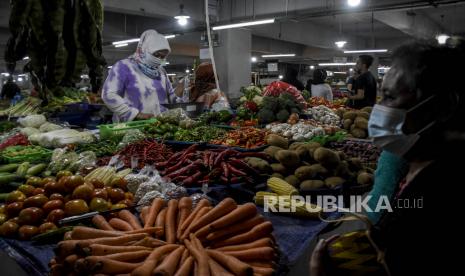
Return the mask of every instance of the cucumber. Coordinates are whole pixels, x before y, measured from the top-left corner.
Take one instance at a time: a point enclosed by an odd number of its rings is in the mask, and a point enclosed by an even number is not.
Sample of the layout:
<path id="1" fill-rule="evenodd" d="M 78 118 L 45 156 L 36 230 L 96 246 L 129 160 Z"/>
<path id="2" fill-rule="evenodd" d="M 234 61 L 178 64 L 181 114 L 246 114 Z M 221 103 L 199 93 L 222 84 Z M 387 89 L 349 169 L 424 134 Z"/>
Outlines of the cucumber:
<path id="1" fill-rule="evenodd" d="M 48 164 L 42 163 L 40 164 L 38 164 L 31 167 L 27 170 L 26 175 L 33 176 L 37 175 L 46 169 L 47 165 Z"/>
<path id="2" fill-rule="evenodd" d="M 3 174 L 1 175 L 0 176 L 0 185 L 5 185 L 9 184 L 9 183 L 14 181 L 18 178 L 16 174 Z"/>
<path id="3" fill-rule="evenodd" d="M 16 169 L 16 173 L 19 177 L 23 177 L 27 174 L 27 170 L 28 170 L 30 165 L 29 162 L 25 162 L 21 164 L 20 164 L 17 170 Z"/>
<path id="4" fill-rule="evenodd" d="M 9 193 L 0 193 L 0 202 L 2 202 L 6 201 L 7 197 L 8 197 Z"/>
<path id="5" fill-rule="evenodd" d="M 63 235 L 67 232 L 73 230 L 73 226 L 66 226 L 41 234 L 37 235 L 32 238 L 32 241 L 39 243 L 48 243 L 57 242 L 63 239 Z"/>
<path id="6" fill-rule="evenodd" d="M 3 172 L 12 172 L 16 171 L 19 166 L 19 164 L 7 164 L 5 165 L 1 165 L 0 168 L 0 173 Z"/>

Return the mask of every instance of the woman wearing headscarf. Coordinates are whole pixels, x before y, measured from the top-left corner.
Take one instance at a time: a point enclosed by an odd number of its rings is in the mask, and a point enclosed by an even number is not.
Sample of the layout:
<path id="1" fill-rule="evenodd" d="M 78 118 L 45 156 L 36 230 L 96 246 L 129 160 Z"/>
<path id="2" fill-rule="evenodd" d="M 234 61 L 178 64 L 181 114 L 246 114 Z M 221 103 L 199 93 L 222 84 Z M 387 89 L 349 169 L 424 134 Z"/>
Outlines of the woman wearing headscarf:
<path id="1" fill-rule="evenodd" d="M 114 113 L 113 120 L 115 122 L 131 121 L 135 119 L 148 119 L 166 110 L 161 104 L 166 103 L 171 103 L 175 101 L 174 91 L 164 68 L 165 59 L 170 52 L 170 47 L 166 38 L 154 30 L 147 30 L 142 34 L 135 53 L 128 58 L 121 60 L 114 64 L 110 70 L 104 85 L 102 95 L 102 99 L 110 110 Z"/>
<path id="2" fill-rule="evenodd" d="M 213 67 L 211 63 L 201 63 L 197 68 L 195 72 L 195 79 L 189 90 L 189 102 L 195 102 L 204 103 L 204 108 L 212 111 L 229 110 L 230 108 L 229 102 L 223 92 L 222 92 L 217 89 L 214 74 Z M 182 92 L 182 88 L 181 90 L 176 90 Z"/>
<path id="3" fill-rule="evenodd" d="M 326 77 L 327 79 L 327 74 L 326 70 L 322 69 L 315 69 L 313 73 L 313 78 L 311 86 L 311 93 L 312 97 L 320 97 L 325 99 L 329 101 L 333 101 L 333 95 L 331 87 L 326 83 L 325 84 Z"/>

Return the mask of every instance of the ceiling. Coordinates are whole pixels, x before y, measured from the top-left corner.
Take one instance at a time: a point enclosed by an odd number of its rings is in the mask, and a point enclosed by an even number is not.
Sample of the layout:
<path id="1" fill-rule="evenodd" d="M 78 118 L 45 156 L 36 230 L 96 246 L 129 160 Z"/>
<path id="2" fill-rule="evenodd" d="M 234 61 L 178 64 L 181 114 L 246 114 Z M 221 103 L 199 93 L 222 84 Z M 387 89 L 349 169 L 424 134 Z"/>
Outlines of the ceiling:
<path id="1" fill-rule="evenodd" d="M 274 24 L 251 27 L 252 39 L 252 54 L 277 53 L 285 51 L 295 51 L 297 58 L 282 60 L 289 62 L 301 62 L 311 64 L 322 61 L 330 61 L 335 56 L 340 56 L 341 52 L 335 47 L 334 42 L 341 39 L 348 41 L 346 49 L 356 49 L 373 47 L 391 49 L 408 40 L 416 38 L 432 38 L 440 32 L 457 35 L 465 36 L 465 1 L 454 1 L 446 0 L 440 1 L 362 0 L 362 5 L 357 8 L 349 8 L 344 0 L 209 0 L 209 9 L 213 24 L 217 24 L 263 18 L 275 17 L 278 21 Z M 109 65 L 129 55 L 134 51 L 134 43 L 124 48 L 115 48 L 111 45 L 112 41 L 138 37 L 145 29 L 154 29 L 164 34 L 180 34 L 175 38 L 170 40 L 172 51 L 168 70 L 183 71 L 192 64 L 197 57 L 201 46 L 200 36 L 205 29 L 204 19 L 204 1 L 196 0 L 185 1 L 173 0 L 105 0 L 104 45 L 104 54 Z M 0 0 L 0 50 L 3 54 L 8 35 L 9 0 Z M 185 6 L 185 11 L 193 18 L 186 28 L 179 27 L 173 18 L 179 11 L 179 5 L 182 1 Z M 384 62 L 388 62 L 388 54 L 380 55 Z M 3 61 L 0 61 L 0 71 L 6 70 Z"/>

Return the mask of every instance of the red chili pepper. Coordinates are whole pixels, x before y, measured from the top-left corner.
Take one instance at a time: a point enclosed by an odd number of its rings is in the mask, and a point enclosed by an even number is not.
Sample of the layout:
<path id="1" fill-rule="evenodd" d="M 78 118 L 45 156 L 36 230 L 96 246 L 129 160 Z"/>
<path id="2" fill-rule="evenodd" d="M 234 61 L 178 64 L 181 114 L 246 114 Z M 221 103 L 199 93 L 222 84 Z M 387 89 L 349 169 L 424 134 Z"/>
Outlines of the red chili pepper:
<path id="1" fill-rule="evenodd" d="M 243 170 L 251 173 L 256 175 L 260 174 L 257 170 L 253 168 L 246 163 L 241 160 L 235 159 L 229 159 L 228 162 L 229 163 L 234 166 Z"/>
<path id="2" fill-rule="evenodd" d="M 203 172 L 202 171 L 198 171 L 198 172 L 191 176 L 183 180 L 182 183 L 183 186 L 189 186 L 193 185 L 196 180 L 200 179 L 203 174 Z"/>
<path id="3" fill-rule="evenodd" d="M 214 163 L 215 157 L 219 154 L 212 152 L 211 152 L 208 163 L 208 166 L 211 170 L 212 168 Z"/>
<path id="4" fill-rule="evenodd" d="M 219 154 L 216 158 L 214 162 L 213 167 L 215 167 L 219 166 L 221 161 L 222 161 L 229 155 L 230 155 L 237 152 L 236 151 L 229 149 L 227 149 Z"/>
<path id="5" fill-rule="evenodd" d="M 195 168 L 199 167 L 202 163 L 202 161 L 200 160 L 196 160 L 196 161 L 189 165 L 181 168 L 177 170 L 176 171 L 169 174 L 165 175 L 165 177 L 170 178 L 170 179 L 188 172 L 194 168 Z"/>
<path id="6" fill-rule="evenodd" d="M 232 173 L 230 174 L 233 174 L 237 176 L 247 176 L 247 173 L 244 172 L 238 169 L 230 164 L 227 164 L 230 172 Z"/>
<path id="7" fill-rule="evenodd" d="M 229 167 L 226 162 L 221 162 L 221 166 L 223 170 L 223 173 L 226 178 L 229 178 L 230 173 L 229 168 Z"/>

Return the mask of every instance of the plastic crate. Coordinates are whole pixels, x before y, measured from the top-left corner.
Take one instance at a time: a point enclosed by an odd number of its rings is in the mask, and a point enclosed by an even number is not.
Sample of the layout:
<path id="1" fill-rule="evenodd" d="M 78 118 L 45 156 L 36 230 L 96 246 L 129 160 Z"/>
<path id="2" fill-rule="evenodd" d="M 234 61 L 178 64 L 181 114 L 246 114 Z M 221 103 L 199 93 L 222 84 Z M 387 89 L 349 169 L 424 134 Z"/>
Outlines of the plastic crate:
<path id="1" fill-rule="evenodd" d="M 39 162 L 45 161 L 49 161 L 51 157 L 53 152 L 50 150 L 43 148 L 42 147 L 41 152 L 40 152 L 32 154 L 26 154 L 15 156 L 16 157 L 2 156 L 2 158 L 8 163 L 20 163 L 28 161 Z M 25 148 L 28 146 L 12 146 L 14 147 L 9 147 L 9 149 L 15 149 L 22 150 L 20 149 Z"/>
<path id="2" fill-rule="evenodd" d="M 141 129 L 148 125 L 155 123 L 158 120 L 154 119 L 148 119 L 150 120 L 131 121 L 133 122 L 119 123 L 115 124 L 101 125 L 98 126 L 100 133 L 100 138 L 102 139 L 106 139 L 117 136 L 123 136 L 128 130 L 135 129 Z"/>

